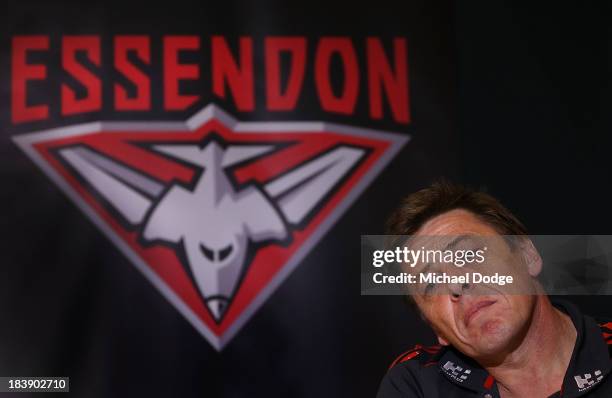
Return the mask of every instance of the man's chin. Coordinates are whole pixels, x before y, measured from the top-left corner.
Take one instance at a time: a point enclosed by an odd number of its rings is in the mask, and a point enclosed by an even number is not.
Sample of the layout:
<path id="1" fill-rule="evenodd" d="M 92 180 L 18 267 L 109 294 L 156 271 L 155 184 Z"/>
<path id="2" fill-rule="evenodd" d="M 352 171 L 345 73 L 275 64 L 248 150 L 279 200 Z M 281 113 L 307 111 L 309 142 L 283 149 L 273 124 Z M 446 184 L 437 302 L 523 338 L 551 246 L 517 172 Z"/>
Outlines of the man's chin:
<path id="1" fill-rule="evenodd" d="M 510 327 L 504 319 L 493 317 L 494 318 L 483 319 L 471 324 L 467 332 L 472 349 L 476 352 L 476 356 L 486 356 L 495 355 L 506 350 L 512 340 L 512 336 L 510 332 Z"/>

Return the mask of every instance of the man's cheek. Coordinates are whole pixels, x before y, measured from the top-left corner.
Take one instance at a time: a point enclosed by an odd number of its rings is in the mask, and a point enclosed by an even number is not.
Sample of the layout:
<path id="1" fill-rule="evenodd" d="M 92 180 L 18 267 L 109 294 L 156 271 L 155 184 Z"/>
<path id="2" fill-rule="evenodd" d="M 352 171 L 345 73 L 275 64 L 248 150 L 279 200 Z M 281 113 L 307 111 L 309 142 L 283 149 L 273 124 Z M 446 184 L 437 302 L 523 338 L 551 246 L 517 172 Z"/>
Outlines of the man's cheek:
<path id="1" fill-rule="evenodd" d="M 447 317 L 441 318 L 437 317 L 432 323 L 432 328 L 436 334 L 436 335 L 441 337 L 448 341 L 453 341 L 453 333 L 454 327 Z"/>

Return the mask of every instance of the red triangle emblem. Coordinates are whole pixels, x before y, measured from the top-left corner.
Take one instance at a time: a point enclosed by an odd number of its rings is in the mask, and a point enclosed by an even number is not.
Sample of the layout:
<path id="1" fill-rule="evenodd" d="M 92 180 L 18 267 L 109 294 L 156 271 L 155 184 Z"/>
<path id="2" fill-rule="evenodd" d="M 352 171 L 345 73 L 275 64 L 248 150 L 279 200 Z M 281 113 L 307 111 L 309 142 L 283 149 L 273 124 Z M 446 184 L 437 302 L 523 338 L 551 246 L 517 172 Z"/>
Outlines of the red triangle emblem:
<path id="1" fill-rule="evenodd" d="M 212 104 L 184 122 L 96 122 L 15 136 L 14 141 L 79 207 L 218 351 L 223 348 L 406 143 L 409 136 L 320 122 L 239 122 Z"/>

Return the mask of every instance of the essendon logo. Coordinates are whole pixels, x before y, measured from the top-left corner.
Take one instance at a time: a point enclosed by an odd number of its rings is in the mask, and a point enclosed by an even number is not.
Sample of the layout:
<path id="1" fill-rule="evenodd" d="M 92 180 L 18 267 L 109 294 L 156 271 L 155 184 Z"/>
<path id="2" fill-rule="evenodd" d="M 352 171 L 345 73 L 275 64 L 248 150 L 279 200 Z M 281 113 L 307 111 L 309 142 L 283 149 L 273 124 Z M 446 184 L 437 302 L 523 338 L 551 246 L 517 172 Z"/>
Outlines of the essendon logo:
<path id="1" fill-rule="evenodd" d="M 318 122 L 239 122 L 212 104 L 184 122 L 104 122 L 90 123 L 16 136 L 14 140 L 114 243 L 131 261 L 217 349 L 221 349 L 313 247 L 407 141 L 407 136 Z"/>
<path id="2" fill-rule="evenodd" d="M 199 36 L 68 36 L 13 36 L 11 59 L 11 117 L 14 124 L 50 121 L 69 121 L 69 117 L 87 114 L 96 121 L 99 115 L 143 115 L 132 121 L 92 122 L 14 136 L 15 142 L 79 207 L 215 348 L 221 350 L 301 261 L 408 140 L 407 136 L 317 121 L 240 122 L 211 103 L 197 112 L 197 104 L 221 102 L 241 112 L 265 111 L 268 116 L 297 109 L 307 98 L 320 105 L 319 113 L 352 116 L 358 111 L 371 119 L 382 119 L 385 112 L 395 124 L 409 124 L 406 40 L 398 37 L 387 43 L 373 37 L 363 39 L 363 48 L 356 48 L 353 38 L 323 37 L 311 42 L 304 37 L 267 37 L 256 41 L 249 37 L 232 40 L 213 35 L 206 46 Z M 158 121 L 160 116 L 179 111 L 195 112 L 186 122 Z M 258 75 L 266 83 L 254 84 Z"/>
<path id="3" fill-rule="evenodd" d="M 200 36 L 181 36 L 117 35 L 109 38 L 96 35 L 62 36 L 35 35 L 13 37 L 11 52 L 11 119 L 14 124 L 19 124 L 100 112 L 163 113 L 190 110 L 211 102 L 222 102 L 242 112 L 265 111 L 271 114 L 296 110 L 307 105 L 327 113 L 349 116 L 358 114 L 376 120 L 386 118 L 404 126 L 410 122 L 407 40 L 400 37 L 385 41 L 377 37 L 369 37 L 359 40 L 348 37 L 321 37 L 313 41 L 301 36 L 269 36 L 257 39 L 247 36 L 232 40 L 215 35 L 204 41 Z"/>

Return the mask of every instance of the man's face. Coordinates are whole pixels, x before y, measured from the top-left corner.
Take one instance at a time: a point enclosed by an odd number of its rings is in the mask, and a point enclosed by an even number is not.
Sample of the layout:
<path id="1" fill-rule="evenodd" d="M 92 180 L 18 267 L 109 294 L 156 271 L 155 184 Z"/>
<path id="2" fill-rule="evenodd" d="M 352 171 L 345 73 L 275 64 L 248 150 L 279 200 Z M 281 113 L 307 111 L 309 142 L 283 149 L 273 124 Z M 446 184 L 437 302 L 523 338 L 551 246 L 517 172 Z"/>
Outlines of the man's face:
<path id="1" fill-rule="evenodd" d="M 522 340 L 529 326 L 535 303 L 535 296 L 525 294 L 525 288 L 533 285 L 533 280 L 525 263 L 521 261 L 522 257 L 505 242 L 495 229 L 469 211 L 458 209 L 440 215 L 426 222 L 415 234 L 417 239 L 433 236 L 464 236 L 484 237 L 489 244 L 489 257 L 482 267 L 489 267 L 489 270 L 478 270 L 490 274 L 494 272 L 513 275 L 515 280 L 513 287 L 505 288 L 498 285 L 446 286 L 446 293 L 428 294 L 421 292 L 414 295 L 415 302 L 438 336 L 442 344 L 450 344 L 472 358 L 486 360 L 495 358 L 514 349 Z M 509 294 L 517 287 L 522 294 Z M 461 272 L 470 272 L 464 268 Z"/>

